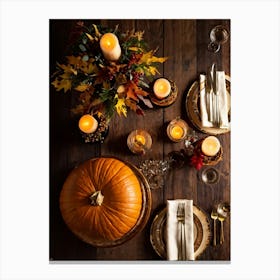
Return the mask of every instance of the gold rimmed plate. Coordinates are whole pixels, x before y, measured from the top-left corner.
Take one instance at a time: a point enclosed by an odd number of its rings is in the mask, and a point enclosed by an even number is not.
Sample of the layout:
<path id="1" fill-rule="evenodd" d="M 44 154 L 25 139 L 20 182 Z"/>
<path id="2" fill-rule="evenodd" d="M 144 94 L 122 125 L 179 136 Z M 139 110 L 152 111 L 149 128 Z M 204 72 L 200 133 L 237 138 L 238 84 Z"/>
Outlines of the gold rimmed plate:
<path id="1" fill-rule="evenodd" d="M 207 215 L 202 209 L 194 205 L 193 208 L 194 233 L 194 256 L 196 261 L 199 257 L 204 251 L 210 243 L 211 236 L 210 225 Z M 154 249 L 159 256 L 163 259 L 167 259 L 166 246 L 166 217 L 167 209 L 166 207 L 160 211 L 155 217 L 152 223 L 150 231 L 150 241 Z"/>
<path id="2" fill-rule="evenodd" d="M 200 101 L 199 86 L 199 82 L 197 79 L 191 86 L 187 94 L 185 105 L 188 117 L 190 121 L 193 125 L 195 127 L 200 131 L 207 134 L 215 135 L 228 133 L 230 130 L 230 126 L 229 124 L 229 128 L 224 129 L 226 128 L 207 127 L 203 127 L 202 124 L 200 114 Z M 228 103 L 229 104 L 230 104 L 230 99 L 231 98 L 230 93 L 230 76 L 226 75 L 225 74 Z M 230 120 L 230 105 L 229 106 L 228 111 L 229 122 Z"/>

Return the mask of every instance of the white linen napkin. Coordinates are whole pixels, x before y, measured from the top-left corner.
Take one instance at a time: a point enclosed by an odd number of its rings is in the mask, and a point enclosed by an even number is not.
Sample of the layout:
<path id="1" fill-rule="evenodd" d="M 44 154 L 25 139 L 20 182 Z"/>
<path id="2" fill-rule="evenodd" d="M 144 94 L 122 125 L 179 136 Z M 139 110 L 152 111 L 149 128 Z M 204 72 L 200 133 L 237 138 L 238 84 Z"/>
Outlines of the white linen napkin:
<path id="1" fill-rule="evenodd" d="M 228 113 L 228 109 L 229 107 L 226 88 L 225 74 L 224 71 L 216 71 L 216 79 L 217 91 L 219 95 L 219 108 L 220 124 L 220 128 L 225 128 L 225 129 L 229 128 Z M 206 109 L 208 108 L 212 108 L 211 103 L 212 102 L 211 98 L 208 98 L 210 93 L 206 92 L 205 82 L 206 76 L 202 74 L 200 74 L 200 107 L 202 126 L 205 127 L 215 127 L 215 126 L 212 121 L 209 121 L 209 116 L 210 112 Z M 214 94 L 212 88 L 210 94 Z"/>
<path id="2" fill-rule="evenodd" d="M 167 250 L 167 260 L 178 260 L 178 256 L 179 242 L 180 239 L 179 234 L 180 230 L 179 228 L 180 224 L 178 224 L 177 217 L 177 211 L 179 203 L 185 203 L 185 223 L 186 257 L 187 260 L 194 260 L 194 248 L 193 225 L 193 200 L 181 199 L 177 199 L 175 200 L 167 200 L 167 220 L 166 224 Z"/>

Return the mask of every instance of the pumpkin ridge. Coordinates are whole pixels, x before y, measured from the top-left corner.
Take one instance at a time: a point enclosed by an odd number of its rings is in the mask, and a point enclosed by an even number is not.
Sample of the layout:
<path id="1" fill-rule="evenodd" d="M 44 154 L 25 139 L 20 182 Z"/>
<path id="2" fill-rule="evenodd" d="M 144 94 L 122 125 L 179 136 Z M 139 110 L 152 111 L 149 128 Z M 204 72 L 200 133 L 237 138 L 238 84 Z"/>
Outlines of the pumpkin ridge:
<path id="1" fill-rule="evenodd" d="M 104 211 L 105 210 L 107 209 L 103 209 L 103 215 L 106 217 L 109 222 L 109 223 L 115 230 L 116 231 L 118 232 L 118 236 L 115 238 L 119 238 L 118 237 L 123 235 L 124 233 L 124 231 L 120 231 L 120 228 L 115 225 L 110 218 L 110 215 L 106 215 L 108 214 L 107 211 Z M 125 230 L 126 233 L 130 228 L 127 225 L 120 220 L 119 219 L 119 218 L 115 216 L 113 216 L 119 220 L 118 223 L 121 223 L 123 227 L 127 228 Z"/>
<path id="2" fill-rule="evenodd" d="M 95 175 L 99 182 L 97 183 L 98 185 L 98 190 L 101 190 L 105 182 L 102 181 L 106 179 L 105 173 L 101 178 L 100 174 L 103 174 L 104 170 L 106 170 L 106 167 L 107 163 L 105 158 L 100 158 L 95 160 L 95 168 L 92 170 L 91 170 L 94 175 Z M 96 168 L 96 164 L 97 166 L 99 168 Z"/>
<path id="3" fill-rule="evenodd" d="M 125 228 L 125 233 L 129 231 L 129 229 L 135 225 L 137 221 L 137 219 L 126 216 L 127 217 L 121 217 L 123 216 L 119 214 L 121 213 L 116 213 L 115 211 L 111 211 L 108 207 L 106 213 L 116 220 L 116 223 L 120 225 Z M 122 234 L 124 233 L 123 231 Z"/>
<path id="4" fill-rule="evenodd" d="M 132 207 L 133 208 L 138 206 L 141 207 L 141 203 L 139 202 L 130 202 L 114 200 L 110 201 L 112 200 L 103 202 L 103 204 L 108 206 L 112 208 L 113 209 L 120 211 L 127 211 L 127 209 Z"/>
<path id="5" fill-rule="evenodd" d="M 78 210 L 73 208 L 71 212 L 73 212 L 73 215 L 70 216 L 70 219 L 67 219 L 67 223 L 70 225 L 75 225 L 77 232 L 79 232 L 81 228 L 85 227 L 84 226 L 84 218 L 87 221 L 86 217 L 89 210 L 88 207 L 82 207 L 84 208 L 79 208 Z M 81 219 L 80 215 L 82 215 L 82 217 L 83 219 Z M 85 209 L 87 210 L 84 210 Z"/>
<path id="6" fill-rule="evenodd" d="M 92 214 L 91 219 L 92 223 L 91 224 L 91 232 L 99 237 L 103 237 L 99 230 L 98 226 L 99 224 L 99 218 L 100 218 L 98 214 L 99 214 L 99 211 L 97 209 L 93 209 L 95 210 L 92 210 Z M 91 207 L 93 206 L 88 206 L 92 209 Z"/>
<path id="7" fill-rule="evenodd" d="M 120 183 L 123 183 L 123 185 L 122 187 L 128 188 L 127 184 L 132 185 L 135 190 L 135 186 L 134 183 L 137 182 L 140 186 L 138 179 L 133 176 L 137 176 L 133 174 L 128 174 L 126 175 L 121 175 L 123 176 L 117 175 L 121 178 L 113 178 L 114 180 L 112 183 L 112 179 L 107 185 L 106 183 L 106 187 L 109 183 L 110 188 L 112 184 L 113 182 L 113 187 L 114 186 L 119 188 L 119 186 L 116 186 Z M 130 176 L 132 180 L 129 180 Z M 124 182 L 127 182 L 125 185 Z M 131 181 L 133 180 L 134 182 Z M 118 179 L 118 181 L 116 180 Z"/>
<path id="8" fill-rule="evenodd" d="M 123 165 L 125 166 L 120 166 L 122 167 L 118 170 L 119 171 L 115 173 L 110 180 L 109 183 L 112 183 L 112 180 L 114 180 L 114 184 L 118 184 L 120 182 L 116 182 L 116 177 L 120 176 L 119 173 L 122 172 L 122 174 L 121 178 L 118 179 L 121 181 L 128 178 L 130 176 L 134 176 L 132 177 L 136 176 L 132 170 L 127 166 Z M 126 170 L 121 170 L 124 169 Z"/>
<path id="9" fill-rule="evenodd" d="M 107 239 L 108 237 L 110 240 L 114 240 L 118 238 L 118 236 L 116 237 L 113 230 L 112 231 L 108 224 L 112 226 L 110 221 L 105 214 L 104 209 L 102 209 L 99 214 L 100 218 L 100 221 L 102 221 L 102 223 L 100 227 L 101 231 L 99 229 L 99 231 L 103 238 Z"/>
<path id="10" fill-rule="evenodd" d="M 108 184 L 108 183 L 119 171 L 120 170 L 116 171 L 116 167 L 117 166 L 121 163 L 120 162 L 116 160 L 111 158 L 107 158 L 107 160 L 105 159 L 102 160 L 102 164 L 100 164 L 100 169 L 98 174 L 103 174 L 102 177 L 98 176 L 99 180 L 102 179 L 102 184 L 100 185 L 100 189 L 103 189 L 104 185 Z M 106 177 L 106 182 L 105 180 Z M 113 165 L 117 165 L 115 166 Z"/>
<path id="11" fill-rule="evenodd" d="M 87 167 L 88 175 L 89 180 L 92 184 L 94 187 L 95 191 L 96 191 L 100 190 L 99 183 L 98 184 L 99 178 L 100 177 L 96 174 L 99 174 L 100 170 L 99 172 L 100 167 L 97 163 L 101 161 L 101 159 L 94 159 L 90 161 L 90 166 Z"/>
<path id="12" fill-rule="evenodd" d="M 134 217 L 132 217 L 125 214 L 126 212 L 127 214 L 127 210 L 121 212 L 118 210 L 117 210 L 110 206 L 106 205 L 103 205 L 115 215 L 116 214 L 117 214 L 119 218 L 121 215 L 124 219 L 129 220 L 138 220 Z M 141 209 L 135 209 L 135 212 L 136 210 L 139 214 L 140 211 L 137 210 L 141 210 L 142 207 L 139 208 Z M 133 211 L 134 211 L 134 209 L 130 209 Z"/>
<path id="13" fill-rule="evenodd" d="M 87 194 L 89 193 L 87 192 L 93 192 L 95 191 L 95 187 L 92 181 L 93 180 L 89 180 L 86 178 L 90 177 L 89 171 L 86 167 L 86 169 L 81 172 L 80 171 L 79 178 L 77 180 L 77 184 L 81 185 L 84 187 L 80 189 Z M 87 189 L 84 189 L 85 188 Z"/>
<path id="14" fill-rule="evenodd" d="M 103 221 L 103 219 L 101 219 L 102 213 L 101 209 L 100 207 L 96 207 L 93 209 L 94 206 L 89 206 L 89 208 L 92 212 L 91 219 L 91 226 L 89 229 L 89 235 L 93 235 L 97 237 L 98 239 L 103 238 L 103 239 L 107 237 L 106 236 L 102 230 L 104 226 Z"/>
<path id="15" fill-rule="evenodd" d="M 114 189 L 114 193 L 118 194 L 116 193 L 122 194 L 125 190 L 125 192 L 129 191 L 134 193 L 137 188 L 140 192 L 141 187 L 138 179 L 134 173 L 129 173 L 131 174 L 125 174 L 114 176 L 115 177 L 111 179 L 113 180 L 108 181 L 107 184 L 102 187 L 103 194 L 104 193 L 110 189 L 110 191 Z"/>
<path id="16" fill-rule="evenodd" d="M 123 202 L 124 202 L 123 195 L 126 194 L 125 201 L 125 203 L 137 203 L 142 204 L 142 200 L 141 191 L 137 192 L 137 190 L 135 190 L 134 186 L 119 186 L 119 188 L 114 188 L 110 189 L 109 187 L 104 189 L 103 191 L 104 199 L 105 200 L 107 201 L 106 197 L 110 197 L 110 201 Z"/>
<path id="17" fill-rule="evenodd" d="M 127 207 L 128 206 L 134 206 L 132 207 L 139 205 L 141 206 L 140 200 L 139 202 L 128 202 L 120 201 L 114 200 L 116 201 L 110 200 L 110 202 L 102 203 L 105 205 L 106 203 L 107 207 L 109 203 L 109 205 L 114 204 L 112 205 L 120 204 L 119 206 L 113 207 L 111 208 L 115 209 L 113 208 L 121 209 L 119 208 L 126 209 Z"/>
<path id="18" fill-rule="evenodd" d="M 108 167 L 106 169 L 106 176 L 108 176 L 108 179 L 108 180 L 105 185 L 113 179 L 115 175 L 119 173 L 121 168 L 120 169 L 119 166 L 121 162 L 115 159 L 111 159 L 111 162 L 110 162 Z M 119 168 L 118 171 L 116 171 L 116 167 L 118 167 Z M 109 173 L 110 176 L 109 177 L 108 174 Z"/>

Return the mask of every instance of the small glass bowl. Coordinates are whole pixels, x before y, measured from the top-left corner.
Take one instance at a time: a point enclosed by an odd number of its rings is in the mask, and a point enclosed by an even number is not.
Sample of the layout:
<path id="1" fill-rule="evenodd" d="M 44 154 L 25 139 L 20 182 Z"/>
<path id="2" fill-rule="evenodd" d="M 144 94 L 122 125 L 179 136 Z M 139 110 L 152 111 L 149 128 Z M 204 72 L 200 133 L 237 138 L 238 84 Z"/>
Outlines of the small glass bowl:
<path id="1" fill-rule="evenodd" d="M 220 176 L 219 171 L 216 169 L 212 167 L 208 168 L 207 168 L 202 171 L 201 176 L 202 181 L 207 184 L 215 184 L 219 182 Z"/>
<path id="2" fill-rule="evenodd" d="M 133 131 L 128 135 L 127 142 L 128 147 L 132 153 L 133 152 L 135 154 L 142 155 L 146 153 L 147 151 L 151 149 L 152 143 L 152 139 L 150 134 L 145 130 L 141 129 L 138 129 Z"/>

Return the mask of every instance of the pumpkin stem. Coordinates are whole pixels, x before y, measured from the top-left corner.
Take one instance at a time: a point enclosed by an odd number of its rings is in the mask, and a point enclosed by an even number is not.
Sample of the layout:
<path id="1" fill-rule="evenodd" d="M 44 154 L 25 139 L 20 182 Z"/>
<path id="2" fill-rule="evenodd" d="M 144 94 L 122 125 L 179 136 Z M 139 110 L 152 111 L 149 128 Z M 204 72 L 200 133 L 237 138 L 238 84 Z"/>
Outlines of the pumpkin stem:
<path id="1" fill-rule="evenodd" d="M 98 191 L 94 192 L 90 197 L 91 203 L 91 205 L 96 206 L 100 206 L 102 204 L 104 197 L 101 192 L 102 191 Z"/>

